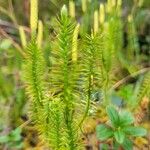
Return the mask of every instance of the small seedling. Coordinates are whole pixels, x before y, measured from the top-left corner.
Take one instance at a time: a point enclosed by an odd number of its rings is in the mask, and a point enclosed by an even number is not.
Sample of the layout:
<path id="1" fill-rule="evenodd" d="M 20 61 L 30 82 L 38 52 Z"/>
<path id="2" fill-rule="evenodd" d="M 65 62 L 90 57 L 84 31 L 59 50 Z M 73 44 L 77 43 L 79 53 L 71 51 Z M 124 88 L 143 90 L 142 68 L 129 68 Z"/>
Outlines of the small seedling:
<path id="1" fill-rule="evenodd" d="M 145 136 L 147 132 L 144 128 L 140 127 L 138 127 L 134 126 L 134 118 L 132 114 L 130 112 L 126 111 L 120 111 L 118 112 L 113 106 L 109 106 L 108 108 L 107 106 L 107 114 L 109 118 L 108 124 L 101 124 L 97 126 L 96 130 L 97 134 L 97 138 L 101 141 L 105 141 L 109 139 L 113 139 L 114 144 L 114 148 L 116 145 L 125 149 L 126 150 L 132 150 L 133 145 L 132 142 L 132 137 Z"/>

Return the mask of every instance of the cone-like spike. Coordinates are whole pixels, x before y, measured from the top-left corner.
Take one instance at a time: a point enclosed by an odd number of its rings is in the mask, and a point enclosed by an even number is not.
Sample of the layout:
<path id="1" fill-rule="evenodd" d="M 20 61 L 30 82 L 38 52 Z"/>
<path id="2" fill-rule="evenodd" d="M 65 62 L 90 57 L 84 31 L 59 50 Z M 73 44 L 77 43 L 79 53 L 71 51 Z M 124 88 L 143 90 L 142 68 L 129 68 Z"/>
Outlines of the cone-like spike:
<path id="1" fill-rule="evenodd" d="M 61 16 L 63 17 L 64 16 L 68 16 L 68 11 L 66 5 L 63 5 L 62 9 L 61 10 Z"/>
<path id="2" fill-rule="evenodd" d="M 95 35 L 98 31 L 99 27 L 99 20 L 98 13 L 97 9 L 94 13 L 94 33 Z"/>
<path id="3" fill-rule="evenodd" d="M 43 25 L 42 21 L 39 21 L 38 24 L 38 31 L 37 40 L 38 48 L 41 48 L 42 44 L 43 36 Z"/>
<path id="4" fill-rule="evenodd" d="M 31 0 L 30 3 L 30 26 L 32 34 L 32 35 L 36 33 L 38 21 L 38 0 Z"/>
<path id="5" fill-rule="evenodd" d="M 99 15 L 99 20 L 101 25 L 104 23 L 105 19 L 105 11 L 104 4 L 100 4 Z"/>
<path id="6" fill-rule="evenodd" d="M 22 46 L 24 49 L 27 45 L 26 36 L 24 30 L 22 26 L 19 27 L 19 32 Z"/>
<path id="7" fill-rule="evenodd" d="M 69 3 L 69 15 L 73 18 L 75 18 L 75 2 L 72 0 L 70 0 Z"/>
<path id="8" fill-rule="evenodd" d="M 82 11 L 85 12 L 86 12 L 87 8 L 87 0 L 82 0 Z"/>
<path id="9" fill-rule="evenodd" d="M 78 37 L 80 25 L 79 22 L 75 28 L 73 35 L 73 41 L 72 39 L 73 43 L 72 54 L 72 61 L 75 62 L 77 61 L 77 55 L 78 51 L 77 53 L 78 41 Z"/>

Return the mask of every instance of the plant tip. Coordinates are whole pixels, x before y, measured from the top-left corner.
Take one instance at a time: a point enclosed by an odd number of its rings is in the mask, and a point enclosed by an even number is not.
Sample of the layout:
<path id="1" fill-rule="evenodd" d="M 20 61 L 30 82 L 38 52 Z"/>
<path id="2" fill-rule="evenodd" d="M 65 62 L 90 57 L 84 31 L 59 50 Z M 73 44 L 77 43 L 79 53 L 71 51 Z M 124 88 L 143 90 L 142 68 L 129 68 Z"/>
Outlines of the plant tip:
<path id="1" fill-rule="evenodd" d="M 62 9 L 61 10 L 61 16 L 67 16 L 68 15 L 68 11 L 66 5 L 63 5 Z"/>

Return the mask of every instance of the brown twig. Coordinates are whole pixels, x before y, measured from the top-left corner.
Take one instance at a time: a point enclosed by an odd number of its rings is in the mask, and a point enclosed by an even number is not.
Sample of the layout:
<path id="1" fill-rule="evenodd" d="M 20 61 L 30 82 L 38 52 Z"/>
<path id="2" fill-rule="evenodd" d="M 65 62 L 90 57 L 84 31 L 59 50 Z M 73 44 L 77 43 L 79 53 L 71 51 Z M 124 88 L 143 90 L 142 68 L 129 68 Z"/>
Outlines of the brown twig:
<path id="1" fill-rule="evenodd" d="M 22 50 L 22 49 L 19 44 L 15 42 L 12 38 L 13 37 L 10 37 L 1 27 L 0 29 L 0 33 L 5 37 L 11 41 L 13 45 L 24 58 L 26 57 L 25 51 L 24 53 Z"/>
<path id="2" fill-rule="evenodd" d="M 110 90 L 114 90 L 120 86 L 125 83 L 130 79 L 131 79 L 131 78 L 144 73 L 150 71 L 150 67 L 146 68 L 144 68 L 136 72 L 132 73 L 132 74 L 127 76 L 119 81 L 114 85 L 112 87 Z"/>
<path id="3" fill-rule="evenodd" d="M 16 26 L 18 26 L 17 20 L 14 12 L 14 8 L 13 5 L 12 0 L 10 0 L 8 1 L 9 7 L 9 8 L 13 21 Z"/>
<path id="4" fill-rule="evenodd" d="M 31 123 L 31 120 L 28 120 L 26 121 L 17 128 L 24 128 L 26 126 L 30 123 Z"/>

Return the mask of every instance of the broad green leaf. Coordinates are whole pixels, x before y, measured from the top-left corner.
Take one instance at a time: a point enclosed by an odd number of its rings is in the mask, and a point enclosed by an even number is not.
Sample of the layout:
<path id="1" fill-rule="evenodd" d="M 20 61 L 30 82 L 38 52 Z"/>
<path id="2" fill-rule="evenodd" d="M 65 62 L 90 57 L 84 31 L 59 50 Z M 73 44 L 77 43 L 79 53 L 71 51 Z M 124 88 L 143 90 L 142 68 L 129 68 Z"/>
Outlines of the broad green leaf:
<path id="1" fill-rule="evenodd" d="M 126 111 L 122 111 L 122 113 L 121 111 L 119 115 L 120 119 L 120 125 L 123 126 L 129 125 L 133 123 L 134 122 L 134 118 L 132 114 L 131 113 Z"/>
<path id="2" fill-rule="evenodd" d="M 9 140 L 12 141 L 20 141 L 21 139 L 21 128 L 16 128 L 16 129 L 12 131 L 9 135 Z"/>
<path id="3" fill-rule="evenodd" d="M 124 143 L 123 141 L 122 145 L 124 149 L 125 150 L 133 150 L 133 145 L 132 141 L 126 138 L 125 137 Z"/>
<path id="4" fill-rule="evenodd" d="M 109 138 L 113 136 L 113 130 L 112 129 L 107 127 L 104 125 L 99 125 L 96 127 L 96 131 L 97 137 L 98 139 L 104 141 L 102 140 L 107 140 Z"/>
<path id="5" fill-rule="evenodd" d="M 113 141 L 113 148 L 114 150 L 118 150 L 120 146 L 120 145 L 117 141 Z"/>
<path id="6" fill-rule="evenodd" d="M 113 126 L 116 127 L 118 126 L 119 122 L 119 115 L 115 108 L 113 106 L 109 106 L 108 108 L 107 106 L 107 113 L 109 117 L 109 119 L 110 119 Z"/>
<path id="7" fill-rule="evenodd" d="M 118 94 L 124 101 L 125 99 L 125 102 L 129 103 L 130 102 L 133 95 L 133 85 L 132 84 L 128 84 L 128 85 L 121 87 L 119 91 L 118 90 Z"/>
<path id="8" fill-rule="evenodd" d="M 109 145 L 107 144 L 100 144 L 100 150 L 108 150 L 109 149 Z"/>
<path id="9" fill-rule="evenodd" d="M 116 131 L 115 131 L 114 135 L 116 140 L 119 144 L 122 144 L 124 142 L 125 136 L 124 132 L 120 130 Z"/>
<path id="10" fill-rule="evenodd" d="M 141 127 L 134 127 L 130 126 L 123 129 L 123 130 L 126 134 L 134 136 L 145 136 L 147 133 L 146 129 L 145 129 Z"/>
<path id="11" fill-rule="evenodd" d="M 13 142 L 9 142 L 8 145 L 9 147 L 15 149 L 16 150 L 23 149 L 23 147 L 24 145 L 22 141 L 16 141 L 18 142 L 11 141 Z"/>
<path id="12" fill-rule="evenodd" d="M 9 140 L 8 136 L 6 135 L 4 136 L 0 136 L 0 143 L 7 143 Z"/>

